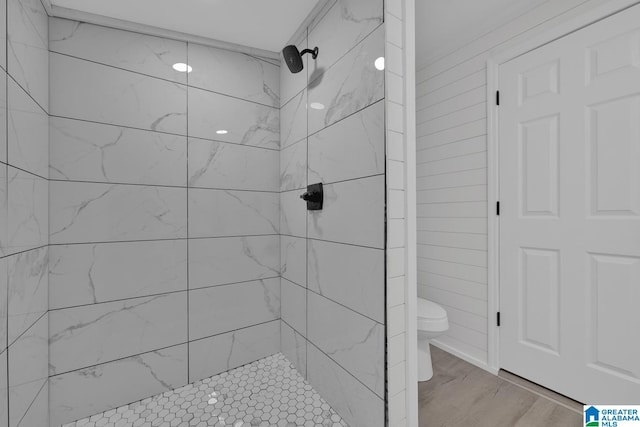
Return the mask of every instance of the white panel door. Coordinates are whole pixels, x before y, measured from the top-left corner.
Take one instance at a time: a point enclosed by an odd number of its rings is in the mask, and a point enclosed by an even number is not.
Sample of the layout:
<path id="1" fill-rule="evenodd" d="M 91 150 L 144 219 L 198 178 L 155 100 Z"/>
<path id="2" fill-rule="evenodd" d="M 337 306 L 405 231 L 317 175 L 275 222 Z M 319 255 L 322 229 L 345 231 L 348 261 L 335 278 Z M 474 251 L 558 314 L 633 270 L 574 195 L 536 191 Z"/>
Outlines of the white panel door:
<path id="1" fill-rule="evenodd" d="M 499 71 L 501 103 L 499 108 L 500 222 L 500 364 L 502 368 L 585 403 L 614 404 L 640 404 L 640 6 L 636 6 L 500 65 Z"/>

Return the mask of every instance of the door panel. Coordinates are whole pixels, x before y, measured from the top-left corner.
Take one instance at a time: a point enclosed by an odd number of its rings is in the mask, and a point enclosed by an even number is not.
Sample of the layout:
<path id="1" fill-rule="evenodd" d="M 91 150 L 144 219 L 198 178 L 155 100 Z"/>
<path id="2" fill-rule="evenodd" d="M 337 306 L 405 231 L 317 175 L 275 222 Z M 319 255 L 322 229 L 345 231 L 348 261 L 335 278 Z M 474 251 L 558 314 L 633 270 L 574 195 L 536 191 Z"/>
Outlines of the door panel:
<path id="1" fill-rule="evenodd" d="M 585 403 L 614 404 L 640 404 L 640 310 L 638 306 L 640 299 L 640 6 L 636 6 L 521 56 L 500 66 L 499 153 L 501 214 L 500 219 L 500 301 L 502 324 L 500 331 L 500 361 L 501 367 Z"/>

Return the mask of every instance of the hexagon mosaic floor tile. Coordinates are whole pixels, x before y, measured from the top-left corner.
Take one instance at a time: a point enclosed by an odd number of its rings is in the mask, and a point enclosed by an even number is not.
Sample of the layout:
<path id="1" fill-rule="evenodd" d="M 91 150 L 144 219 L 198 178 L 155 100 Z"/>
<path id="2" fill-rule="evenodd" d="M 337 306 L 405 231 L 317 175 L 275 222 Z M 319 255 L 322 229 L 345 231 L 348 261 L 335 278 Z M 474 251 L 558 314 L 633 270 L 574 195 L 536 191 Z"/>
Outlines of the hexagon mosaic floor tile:
<path id="1" fill-rule="evenodd" d="M 252 363 L 150 398 L 64 425 L 64 427 L 134 427 L 231 426 L 235 427 L 272 426 L 299 427 L 316 426 L 342 427 L 347 425 L 316 391 L 312 388 L 282 354 L 276 354 Z"/>

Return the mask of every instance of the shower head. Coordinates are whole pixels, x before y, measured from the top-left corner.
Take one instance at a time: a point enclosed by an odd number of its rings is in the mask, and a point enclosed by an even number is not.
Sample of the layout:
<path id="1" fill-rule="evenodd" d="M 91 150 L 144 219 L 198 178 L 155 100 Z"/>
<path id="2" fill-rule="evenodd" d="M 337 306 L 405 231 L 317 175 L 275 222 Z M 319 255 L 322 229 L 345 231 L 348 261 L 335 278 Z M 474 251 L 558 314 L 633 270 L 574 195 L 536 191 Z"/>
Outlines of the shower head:
<path id="1" fill-rule="evenodd" d="M 295 45 L 289 45 L 284 48 L 282 52 L 286 63 L 289 69 L 293 73 L 297 73 L 303 70 L 304 66 L 302 59 L 302 55 L 309 53 L 311 53 L 313 59 L 316 59 L 319 51 L 318 47 L 315 47 L 313 50 L 309 49 L 305 49 L 301 53 Z"/>

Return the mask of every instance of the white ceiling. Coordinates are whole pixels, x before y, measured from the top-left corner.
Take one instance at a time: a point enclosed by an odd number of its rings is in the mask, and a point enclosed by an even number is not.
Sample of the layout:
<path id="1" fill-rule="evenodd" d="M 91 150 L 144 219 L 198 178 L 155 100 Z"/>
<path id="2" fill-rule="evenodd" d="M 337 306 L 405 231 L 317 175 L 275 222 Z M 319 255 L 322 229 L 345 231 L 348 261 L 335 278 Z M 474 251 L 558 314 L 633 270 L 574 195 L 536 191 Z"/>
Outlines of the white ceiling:
<path id="1" fill-rule="evenodd" d="M 550 0 L 416 0 L 416 64 L 421 65 L 429 63 L 433 59 L 455 50 L 482 35 L 506 23 L 512 19 Z"/>
<path id="2" fill-rule="evenodd" d="M 314 7 L 319 0 L 52 0 L 52 5 L 175 31 L 276 52 L 280 51 Z"/>

